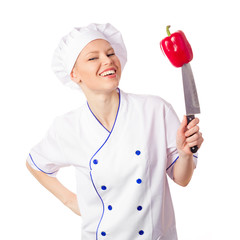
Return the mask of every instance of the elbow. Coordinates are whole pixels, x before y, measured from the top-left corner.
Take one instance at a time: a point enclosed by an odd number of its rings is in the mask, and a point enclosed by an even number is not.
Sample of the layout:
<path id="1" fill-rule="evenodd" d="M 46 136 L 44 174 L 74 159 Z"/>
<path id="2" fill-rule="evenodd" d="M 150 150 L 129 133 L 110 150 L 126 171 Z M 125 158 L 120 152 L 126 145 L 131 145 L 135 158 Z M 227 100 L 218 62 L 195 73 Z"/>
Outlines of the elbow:
<path id="1" fill-rule="evenodd" d="M 32 168 L 28 162 L 27 160 L 26 163 L 26 167 L 31 174 L 35 176 L 37 172 L 37 171 Z"/>
<path id="2" fill-rule="evenodd" d="M 31 167 L 28 162 L 27 160 L 26 162 L 25 165 L 26 163 L 26 167 L 30 172 L 31 168 L 30 170 Z"/>
<path id="3" fill-rule="evenodd" d="M 176 183 L 180 186 L 183 187 L 187 187 L 189 183 L 190 182 L 185 182 L 183 183 Z"/>
<path id="4" fill-rule="evenodd" d="M 175 171 L 173 172 L 173 178 L 174 182 L 183 187 L 189 186 L 188 185 L 190 182 L 192 178 L 193 174 L 194 168 L 192 168 L 187 171 L 176 171 L 177 169 L 174 168 Z"/>
<path id="5" fill-rule="evenodd" d="M 175 179 L 173 179 L 175 183 L 182 187 L 184 187 L 188 186 L 189 182 L 190 184 L 191 177 L 190 179 L 180 180 L 173 178 Z"/>

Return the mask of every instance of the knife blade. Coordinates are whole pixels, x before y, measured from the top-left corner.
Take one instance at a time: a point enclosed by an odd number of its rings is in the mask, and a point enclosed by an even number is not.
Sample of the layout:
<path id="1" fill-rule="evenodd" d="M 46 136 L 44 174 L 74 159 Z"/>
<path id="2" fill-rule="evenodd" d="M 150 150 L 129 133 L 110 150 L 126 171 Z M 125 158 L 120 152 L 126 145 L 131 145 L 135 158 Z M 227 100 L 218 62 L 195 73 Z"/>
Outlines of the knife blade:
<path id="1" fill-rule="evenodd" d="M 195 118 L 195 114 L 199 114 L 200 112 L 200 108 L 197 91 L 194 78 L 191 67 L 189 63 L 182 65 L 182 75 L 184 94 L 185 102 L 186 114 L 188 122 L 188 124 Z M 196 153 L 199 147 L 195 146 L 190 148 L 192 153 Z"/>

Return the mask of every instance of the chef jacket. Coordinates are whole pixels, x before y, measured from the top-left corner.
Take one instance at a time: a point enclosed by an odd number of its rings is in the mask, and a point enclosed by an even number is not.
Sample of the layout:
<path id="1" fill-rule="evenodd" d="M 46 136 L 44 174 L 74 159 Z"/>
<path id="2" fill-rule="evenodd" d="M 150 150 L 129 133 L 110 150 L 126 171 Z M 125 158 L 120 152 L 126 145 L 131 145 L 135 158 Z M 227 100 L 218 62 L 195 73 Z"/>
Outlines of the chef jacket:
<path id="1" fill-rule="evenodd" d="M 158 96 L 128 94 L 119 89 L 119 105 L 114 124 L 111 131 L 107 130 L 94 115 L 87 102 L 79 108 L 56 118 L 42 141 L 32 148 L 28 157 L 28 162 L 34 169 L 42 171 L 54 178 L 61 167 L 74 166 L 76 170 L 77 190 L 78 201 L 82 219 L 82 240 L 89 240 L 177 240 L 174 212 L 167 177 L 173 178 L 173 166 L 178 157 L 176 146 L 176 133 L 180 124 L 178 118 L 171 105 Z M 195 164 L 198 156 L 194 156 Z"/>

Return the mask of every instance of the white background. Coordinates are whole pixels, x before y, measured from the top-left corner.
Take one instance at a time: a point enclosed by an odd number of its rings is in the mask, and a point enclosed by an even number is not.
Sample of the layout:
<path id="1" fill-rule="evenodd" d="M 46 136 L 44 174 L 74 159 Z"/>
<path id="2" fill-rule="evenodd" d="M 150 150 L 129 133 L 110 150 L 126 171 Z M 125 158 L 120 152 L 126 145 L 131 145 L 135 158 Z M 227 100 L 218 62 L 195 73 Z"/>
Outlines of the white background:
<path id="1" fill-rule="evenodd" d="M 165 26 L 171 24 L 171 32 L 182 29 L 193 47 L 194 57 L 191 63 L 197 85 L 201 107 L 200 124 L 205 140 L 204 144 L 199 152 L 199 162 L 191 183 L 185 189 L 170 182 L 176 215 L 179 240 L 199 240 L 240 239 L 239 226 L 240 203 L 239 184 L 239 138 L 240 134 L 239 127 L 239 57 L 240 53 L 239 4 L 237 0 L 204 0 L 200 1 L 184 0 L 145 1 L 137 0 L 120 1 L 108 0 L 77 0 L 43 0 L 39 1 L 23 0 L 9 0 L 0 6 L 0 67 L 1 71 L 0 90 L 1 117 L 0 128 L 1 171 L 0 178 L 0 218 L 1 222 L 0 239 L 12 240 L 16 238 L 30 240 L 66 239 L 79 240 L 81 233 L 81 220 L 44 189 L 28 172 L 25 167 L 25 160 L 31 147 L 43 137 L 54 117 L 76 108 L 85 100 L 78 92 L 62 86 L 52 72 L 50 65 L 53 51 L 56 47 L 61 37 L 77 26 L 84 26 L 90 23 L 111 23 L 122 32 L 128 52 L 128 61 L 121 79 L 120 88 L 127 92 L 154 94 L 159 95 L 172 104 L 181 120 L 185 111 L 180 69 L 173 67 L 159 49 L 159 41 L 165 37 Z M 75 186 L 74 169 L 66 168 L 59 172 L 59 178 L 74 192 Z"/>

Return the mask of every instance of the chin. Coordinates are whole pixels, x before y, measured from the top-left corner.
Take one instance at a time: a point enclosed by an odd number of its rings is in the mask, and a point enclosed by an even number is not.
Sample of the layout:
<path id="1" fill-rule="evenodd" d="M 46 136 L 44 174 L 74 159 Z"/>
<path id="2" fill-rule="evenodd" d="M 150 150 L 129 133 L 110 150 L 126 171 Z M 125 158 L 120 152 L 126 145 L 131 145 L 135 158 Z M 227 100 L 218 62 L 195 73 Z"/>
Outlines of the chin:
<path id="1" fill-rule="evenodd" d="M 110 88 L 107 88 L 102 90 L 103 92 L 110 93 L 114 92 L 118 89 L 118 85 L 114 86 Z"/>
<path id="2" fill-rule="evenodd" d="M 119 86 L 119 80 L 117 80 L 115 81 L 109 82 L 105 84 L 104 85 L 102 89 L 104 89 L 108 91 L 112 91 L 116 90 Z"/>

